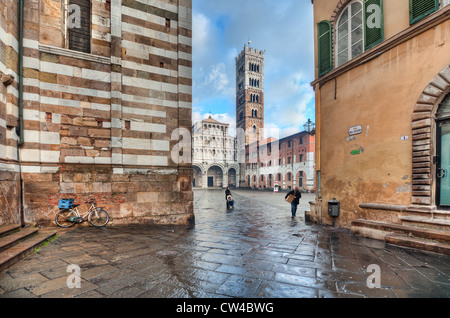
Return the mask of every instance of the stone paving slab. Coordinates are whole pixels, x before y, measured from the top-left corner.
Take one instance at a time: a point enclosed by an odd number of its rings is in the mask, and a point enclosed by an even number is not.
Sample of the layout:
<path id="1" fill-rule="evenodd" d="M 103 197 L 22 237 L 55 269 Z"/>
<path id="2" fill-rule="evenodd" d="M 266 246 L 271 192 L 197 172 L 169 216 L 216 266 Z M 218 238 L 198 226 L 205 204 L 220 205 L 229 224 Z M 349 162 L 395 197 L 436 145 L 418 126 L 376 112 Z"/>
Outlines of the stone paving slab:
<path id="1" fill-rule="evenodd" d="M 383 242 L 354 236 L 347 230 L 309 224 L 305 224 L 300 212 L 308 209 L 309 194 L 303 195 L 298 215 L 294 220 L 290 216 L 290 207 L 283 200 L 285 194 L 260 191 L 232 191 L 237 204 L 234 210 L 227 211 L 221 190 L 194 190 L 196 225 L 193 227 L 155 227 L 134 225 L 99 229 L 88 226 L 77 227 L 62 234 L 52 243 L 0 273 L 0 298 L 220 298 L 224 297 L 247 298 L 368 298 L 450 297 L 450 256 L 388 246 Z M 71 289 L 67 287 L 68 272 L 67 267 L 72 264 L 79 266 L 81 275 L 80 288 Z M 381 280 L 379 288 L 369 288 L 367 278 L 373 273 L 366 270 L 373 264 L 378 265 Z"/>

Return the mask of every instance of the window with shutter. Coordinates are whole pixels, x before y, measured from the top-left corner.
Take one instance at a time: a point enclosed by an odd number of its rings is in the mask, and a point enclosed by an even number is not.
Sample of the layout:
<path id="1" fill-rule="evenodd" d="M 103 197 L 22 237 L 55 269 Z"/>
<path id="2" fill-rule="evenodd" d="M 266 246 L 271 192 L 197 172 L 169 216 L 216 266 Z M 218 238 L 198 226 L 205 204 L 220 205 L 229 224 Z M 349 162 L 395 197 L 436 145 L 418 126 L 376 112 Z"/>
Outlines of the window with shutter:
<path id="1" fill-rule="evenodd" d="M 318 24 L 318 59 L 319 77 L 331 71 L 333 67 L 332 58 L 332 29 L 330 21 L 323 21 Z"/>
<path id="2" fill-rule="evenodd" d="M 384 40 L 383 0 L 353 0 L 348 3 L 346 7 L 342 10 L 336 22 L 335 62 L 338 67 L 355 58 Z"/>
<path id="3" fill-rule="evenodd" d="M 336 56 L 337 66 L 343 65 L 350 60 L 358 56 L 364 52 L 364 25 L 363 6 L 360 1 L 353 1 L 343 10 L 337 22 L 336 39 Z"/>
<path id="4" fill-rule="evenodd" d="M 439 0 L 410 0 L 410 24 L 413 24 L 419 21 L 428 15 L 439 9 Z"/>
<path id="5" fill-rule="evenodd" d="M 378 44 L 384 40 L 384 29 L 383 6 L 383 0 L 364 0 L 364 10 L 365 32 L 365 50 L 368 50 Z"/>
<path id="6" fill-rule="evenodd" d="M 91 0 L 69 0 L 68 4 L 72 6 L 75 5 L 79 10 L 79 23 L 75 26 L 68 28 L 68 47 L 69 49 L 86 53 L 91 53 Z"/>

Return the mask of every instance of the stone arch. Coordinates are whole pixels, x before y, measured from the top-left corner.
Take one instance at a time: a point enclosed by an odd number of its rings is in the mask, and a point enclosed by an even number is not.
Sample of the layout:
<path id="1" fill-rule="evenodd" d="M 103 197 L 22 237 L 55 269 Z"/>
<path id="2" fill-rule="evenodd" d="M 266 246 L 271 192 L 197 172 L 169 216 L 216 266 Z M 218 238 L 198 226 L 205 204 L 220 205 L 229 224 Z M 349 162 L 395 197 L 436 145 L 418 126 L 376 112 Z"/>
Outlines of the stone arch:
<path id="1" fill-rule="evenodd" d="M 336 8 L 334 9 L 332 14 L 330 18 L 330 22 L 333 26 L 334 27 L 338 18 L 342 11 L 349 3 L 353 1 L 354 0 L 342 0 L 338 2 Z"/>
<path id="2" fill-rule="evenodd" d="M 203 176 L 205 173 L 205 168 L 203 164 L 198 162 L 195 162 L 191 165 L 193 165 L 193 187 L 200 187 L 200 188 L 205 186 L 204 183 Z"/>
<path id="3" fill-rule="evenodd" d="M 223 187 L 224 177 L 224 172 L 227 170 L 220 164 L 210 164 L 207 169 L 206 171 L 207 177 L 208 187 Z M 211 180 L 210 182 L 210 178 L 212 178 Z M 212 184 L 210 183 L 212 180 Z"/>
<path id="4" fill-rule="evenodd" d="M 238 171 L 235 167 L 229 166 L 228 169 L 227 173 L 228 175 L 228 185 L 234 187 L 238 186 L 237 185 L 237 175 Z"/>
<path id="5" fill-rule="evenodd" d="M 433 158 L 436 154 L 435 144 L 436 126 L 435 117 L 439 106 L 442 101 L 450 92 L 450 64 L 434 77 L 420 95 L 414 108 L 412 118 L 412 195 L 412 208 L 422 207 L 431 210 L 436 208 L 435 203 L 435 195 L 433 189 L 436 180 L 435 176 L 435 166 L 433 162 Z"/>

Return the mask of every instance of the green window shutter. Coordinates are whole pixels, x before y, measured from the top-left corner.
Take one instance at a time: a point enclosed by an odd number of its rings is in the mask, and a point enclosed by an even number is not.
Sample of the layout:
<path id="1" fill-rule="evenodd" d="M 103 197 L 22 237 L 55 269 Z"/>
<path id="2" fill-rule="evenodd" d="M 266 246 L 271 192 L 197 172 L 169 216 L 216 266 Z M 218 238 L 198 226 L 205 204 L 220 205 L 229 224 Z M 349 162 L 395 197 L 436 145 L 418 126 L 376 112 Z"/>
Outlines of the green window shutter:
<path id="1" fill-rule="evenodd" d="M 330 21 L 323 21 L 318 24 L 318 59 L 319 77 L 331 71 L 333 67 L 332 56 L 332 27 Z"/>
<path id="2" fill-rule="evenodd" d="M 419 21 L 428 15 L 439 9 L 439 0 L 410 0 L 410 23 L 411 25 Z"/>
<path id="3" fill-rule="evenodd" d="M 365 41 L 365 49 L 366 51 L 380 43 L 384 40 L 384 29 L 383 6 L 383 0 L 365 0 L 364 3 Z"/>

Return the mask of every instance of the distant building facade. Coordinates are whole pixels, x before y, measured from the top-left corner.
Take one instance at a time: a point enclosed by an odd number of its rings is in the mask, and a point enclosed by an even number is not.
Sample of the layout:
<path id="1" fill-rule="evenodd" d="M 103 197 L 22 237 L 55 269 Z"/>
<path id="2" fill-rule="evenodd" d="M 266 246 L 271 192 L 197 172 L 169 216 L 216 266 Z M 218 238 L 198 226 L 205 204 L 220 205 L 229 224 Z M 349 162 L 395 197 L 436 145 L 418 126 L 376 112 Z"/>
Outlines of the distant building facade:
<path id="1" fill-rule="evenodd" d="M 229 124 L 216 121 L 211 117 L 198 122 L 193 126 L 192 133 L 193 168 L 194 172 L 193 183 L 194 187 L 207 188 L 222 187 L 220 188 L 233 187 L 239 187 L 240 167 L 238 163 L 237 150 L 237 138 L 229 135 Z"/>
<path id="2" fill-rule="evenodd" d="M 193 221 L 192 163 L 180 162 L 172 156 L 171 149 L 180 141 L 172 137 L 177 128 L 191 132 L 192 75 L 192 4 L 190 0 L 171 1 L 67 0 L 0 1 L 0 146 L 0 223 L 52 223 L 59 199 L 73 196 L 80 205 L 93 198 L 110 213 L 114 223 L 188 224 Z"/>
<path id="3" fill-rule="evenodd" d="M 277 187 L 283 190 L 289 190 L 298 187 L 303 191 L 312 192 L 315 188 L 314 178 L 315 172 L 315 136 L 305 132 L 301 132 L 278 140 L 273 138 L 269 138 L 246 146 L 246 155 L 245 184 L 247 187 L 260 189 L 273 189 Z"/>

